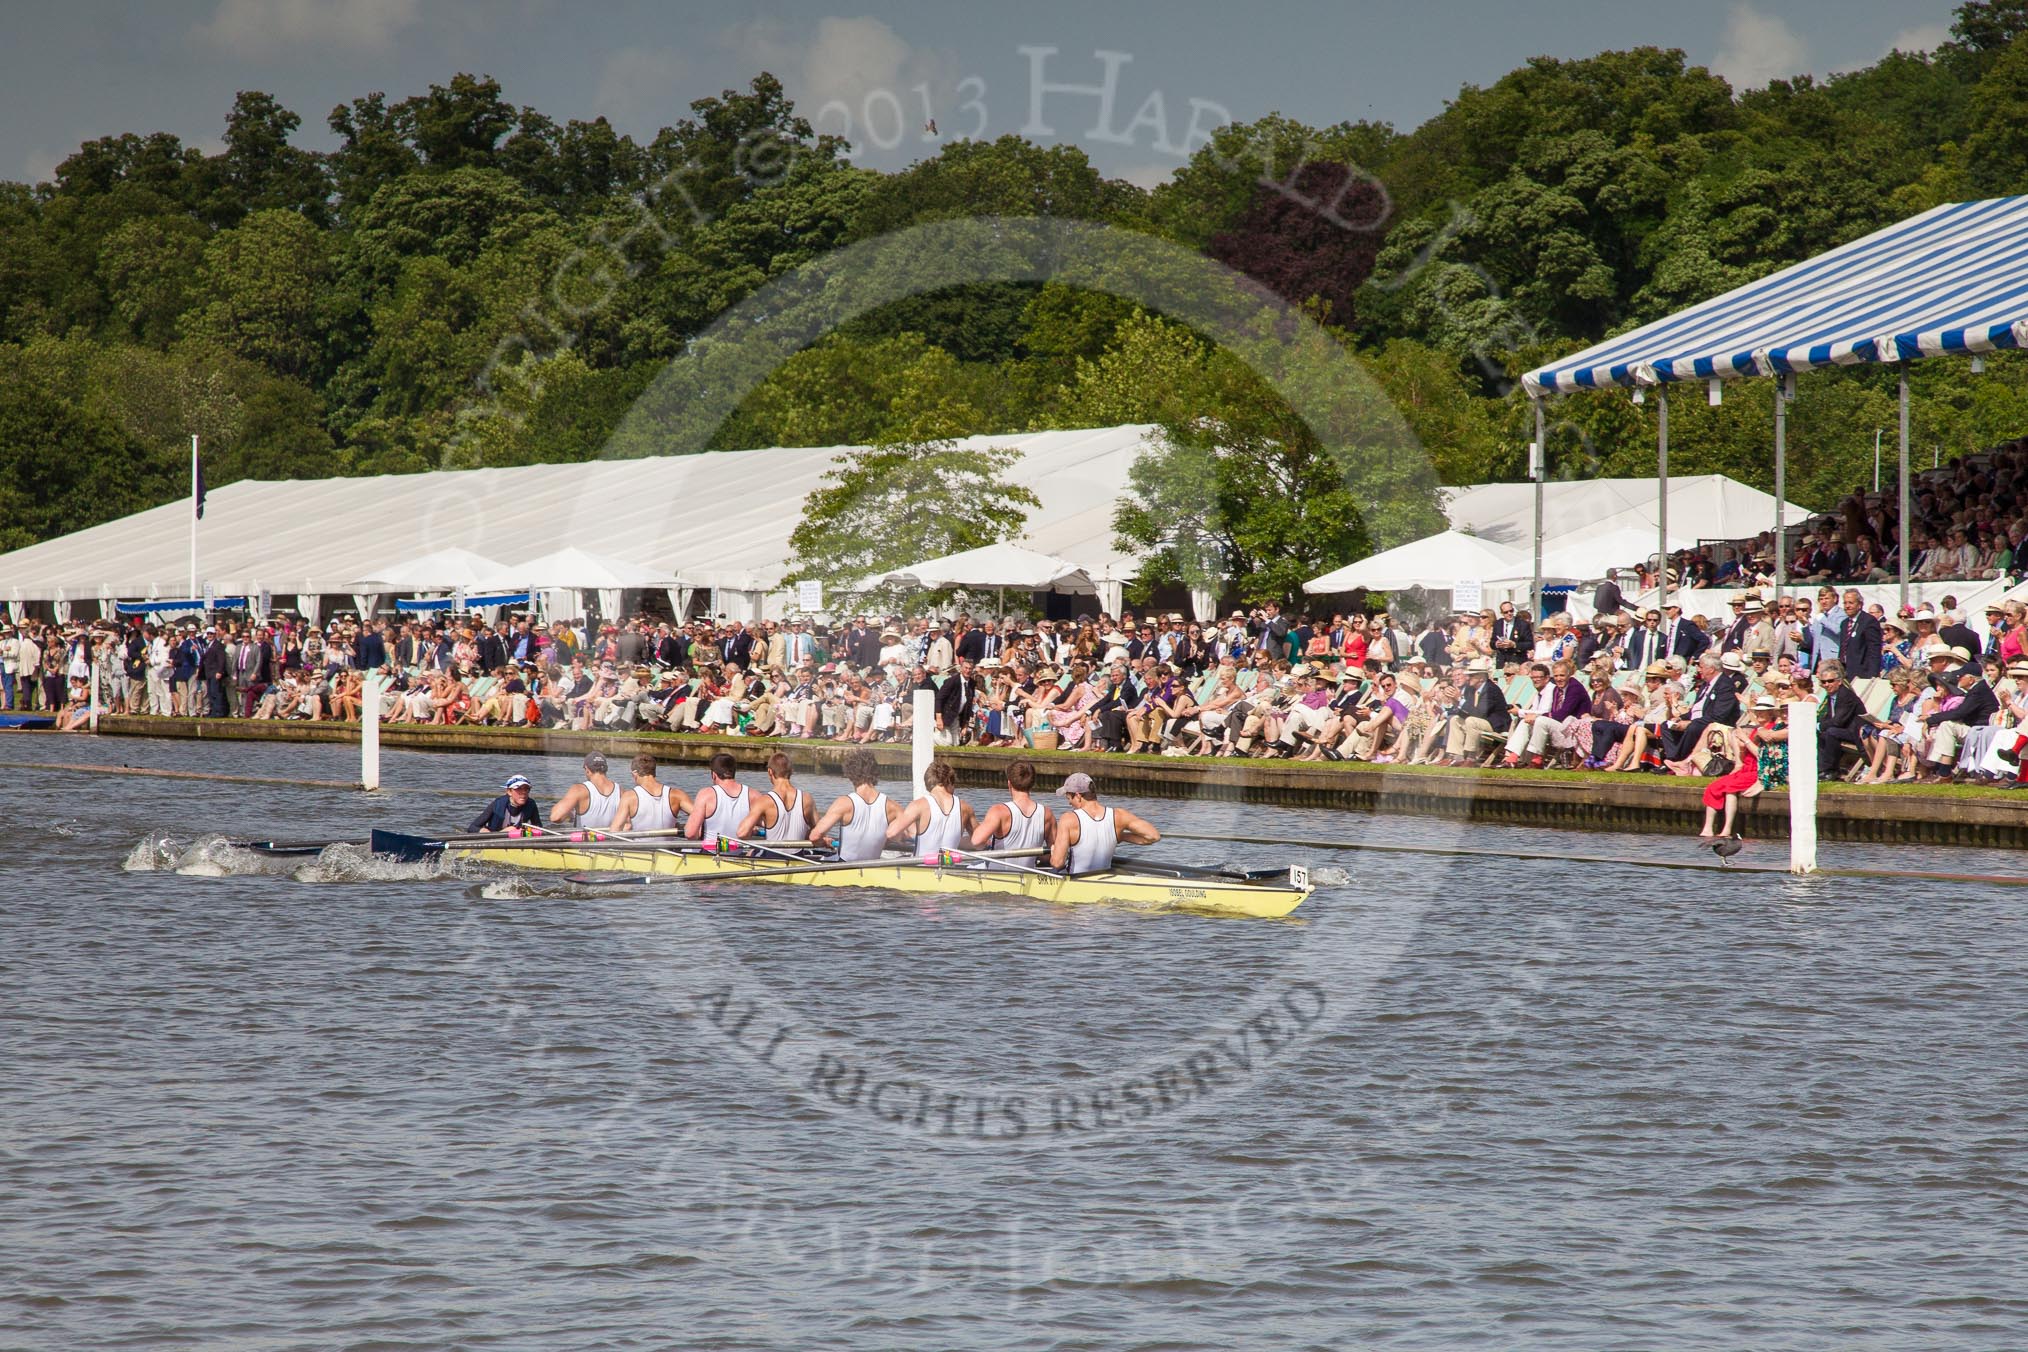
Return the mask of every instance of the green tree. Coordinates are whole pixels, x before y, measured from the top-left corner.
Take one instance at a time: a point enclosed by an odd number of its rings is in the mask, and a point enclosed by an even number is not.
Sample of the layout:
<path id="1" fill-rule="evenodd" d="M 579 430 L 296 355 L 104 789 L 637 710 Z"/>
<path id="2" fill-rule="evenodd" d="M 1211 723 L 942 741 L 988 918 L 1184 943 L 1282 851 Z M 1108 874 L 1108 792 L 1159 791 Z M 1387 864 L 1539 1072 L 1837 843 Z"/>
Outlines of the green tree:
<path id="1" fill-rule="evenodd" d="M 327 278 L 326 239 L 305 216 L 281 208 L 252 213 L 238 227 L 220 233 L 205 247 L 197 285 L 197 304 L 183 326 L 190 337 L 264 364 L 281 375 L 304 378 L 325 368 L 317 305 Z"/>
<path id="2" fill-rule="evenodd" d="M 792 538 L 789 581 L 823 580 L 827 595 L 845 607 L 920 608 L 936 604 L 942 596 L 881 587 L 879 576 L 908 564 L 1005 540 L 1019 533 L 1029 510 L 1041 504 L 1032 492 L 1003 478 L 1020 456 L 1011 448 L 972 448 L 943 437 L 927 437 L 850 451 L 836 458 L 819 488 L 806 497 Z"/>
<path id="3" fill-rule="evenodd" d="M 123 336 L 150 346 L 166 346 L 175 339 L 179 320 L 188 305 L 191 284 L 205 249 L 206 231 L 188 216 L 136 216 L 108 234 L 99 258 L 100 279 L 113 312 L 120 322 Z"/>

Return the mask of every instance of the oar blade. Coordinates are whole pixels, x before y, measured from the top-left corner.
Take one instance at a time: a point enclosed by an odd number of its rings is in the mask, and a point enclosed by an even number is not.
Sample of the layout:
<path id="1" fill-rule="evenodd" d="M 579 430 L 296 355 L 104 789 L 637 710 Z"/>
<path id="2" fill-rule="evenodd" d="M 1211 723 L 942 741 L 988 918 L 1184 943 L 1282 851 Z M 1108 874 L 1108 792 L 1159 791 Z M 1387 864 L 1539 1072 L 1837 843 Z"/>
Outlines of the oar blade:
<path id="1" fill-rule="evenodd" d="M 375 828 L 370 832 L 369 851 L 376 856 L 386 856 L 405 863 L 419 863 L 441 854 L 445 846 L 443 841 Z"/>

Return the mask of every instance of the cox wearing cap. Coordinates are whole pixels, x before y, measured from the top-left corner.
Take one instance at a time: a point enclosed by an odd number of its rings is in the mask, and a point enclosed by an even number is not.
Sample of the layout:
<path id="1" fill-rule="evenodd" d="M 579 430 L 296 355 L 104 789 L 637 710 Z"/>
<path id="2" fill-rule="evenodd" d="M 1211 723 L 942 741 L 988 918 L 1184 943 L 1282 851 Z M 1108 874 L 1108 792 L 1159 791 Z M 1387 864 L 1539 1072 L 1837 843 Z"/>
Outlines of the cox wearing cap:
<path id="1" fill-rule="evenodd" d="M 1126 809 L 1102 805 L 1090 774 L 1078 771 L 1068 776 L 1057 792 L 1069 802 L 1069 809 L 1057 818 L 1051 844 L 1051 865 L 1075 875 L 1110 868 L 1117 844 L 1123 843 L 1146 845 L 1160 841 L 1160 831 Z"/>
<path id="2" fill-rule="evenodd" d="M 487 833 L 537 828 L 540 821 L 540 811 L 532 796 L 532 784 L 526 776 L 515 773 L 502 784 L 504 792 L 490 803 L 466 828 L 468 832 Z"/>

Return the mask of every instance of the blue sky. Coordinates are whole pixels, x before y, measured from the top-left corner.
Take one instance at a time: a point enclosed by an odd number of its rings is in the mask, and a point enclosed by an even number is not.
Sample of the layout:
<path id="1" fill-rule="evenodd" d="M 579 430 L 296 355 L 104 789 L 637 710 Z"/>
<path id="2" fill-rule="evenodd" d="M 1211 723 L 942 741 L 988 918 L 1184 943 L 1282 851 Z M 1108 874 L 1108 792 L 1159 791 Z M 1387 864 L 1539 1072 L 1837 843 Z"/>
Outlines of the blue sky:
<path id="1" fill-rule="evenodd" d="M 683 115 L 689 102 L 772 69 L 823 129 L 849 133 L 865 163 L 889 169 L 934 152 L 924 134 L 925 110 L 943 136 L 1016 132 L 1083 145 L 1103 171 L 1152 184 L 1182 160 L 1190 123 L 1279 112 L 1316 124 L 1369 117 L 1409 128 L 1437 112 L 1463 83 L 1486 84 L 1532 55 L 1576 56 L 1641 44 L 1679 47 L 1743 87 L 1795 72 L 1826 73 L 1869 63 L 1891 48 L 1928 49 L 1948 36 L 1949 0 L 1758 0 L 1705 7 L 1597 3 L 1593 0 L 1429 0 L 1425 3 L 1031 0 L 1014 3 L 834 3 L 702 4 L 678 0 L 78 0 L 61 6 L 9 5 L 0 60 L 0 178 L 40 180 L 83 139 L 125 131 L 167 130 L 214 148 L 235 90 L 264 88 L 303 116 L 302 144 L 331 145 L 323 120 L 335 104 L 377 89 L 399 99 L 464 69 L 498 76 L 509 98 L 561 119 L 602 114 L 642 138 Z M 1037 89 L 1037 84 L 1104 87 L 1109 60 L 1114 71 L 1112 119 L 1100 122 L 1100 95 Z"/>

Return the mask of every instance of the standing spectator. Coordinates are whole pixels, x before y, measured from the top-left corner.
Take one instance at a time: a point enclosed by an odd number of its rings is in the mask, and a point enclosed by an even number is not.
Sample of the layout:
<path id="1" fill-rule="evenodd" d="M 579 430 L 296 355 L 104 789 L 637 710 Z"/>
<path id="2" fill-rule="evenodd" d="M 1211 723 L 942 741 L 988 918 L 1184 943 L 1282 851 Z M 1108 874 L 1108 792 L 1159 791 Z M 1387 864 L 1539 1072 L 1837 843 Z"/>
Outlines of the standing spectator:
<path id="1" fill-rule="evenodd" d="M 1843 596 L 1843 614 L 1839 624 L 1835 650 L 1842 667 L 1853 681 L 1877 679 L 1882 671 L 1883 630 L 1879 622 L 1863 608 L 1863 599 L 1857 589 L 1847 589 Z"/>

